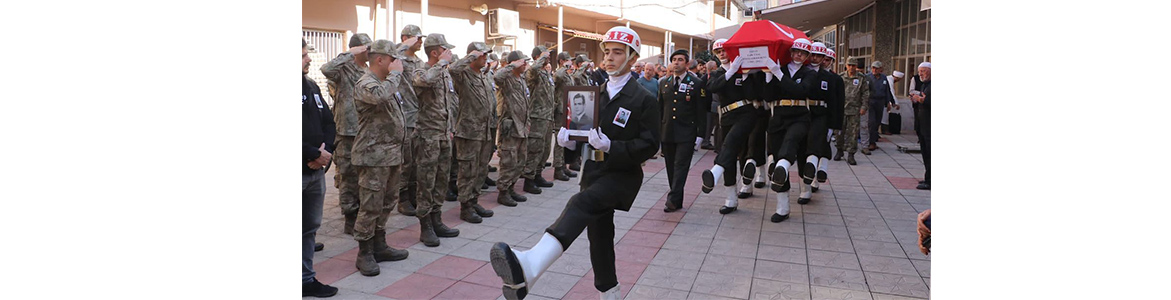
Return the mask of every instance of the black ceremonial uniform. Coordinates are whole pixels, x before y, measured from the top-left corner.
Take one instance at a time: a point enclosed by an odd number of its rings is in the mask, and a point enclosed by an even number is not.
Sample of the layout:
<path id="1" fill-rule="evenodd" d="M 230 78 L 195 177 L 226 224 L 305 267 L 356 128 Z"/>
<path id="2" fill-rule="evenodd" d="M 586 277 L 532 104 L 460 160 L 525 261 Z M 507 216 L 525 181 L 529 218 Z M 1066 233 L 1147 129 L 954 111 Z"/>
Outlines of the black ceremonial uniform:
<path id="1" fill-rule="evenodd" d="M 785 159 L 793 164 L 797 164 L 800 153 L 800 145 L 804 143 L 810 123 L 810 117 L 809 110 L 803 102 L 808 98 L 811 87 L 817 80 L 817 72 L 807 68 L 801 67 L 794 74 L 790 72 L 788 64 L 779 68 L 785 77 L 773 79 L 765 84 L 762 99 L 773 105 L 767 131 L 768 137 L 768 153 L 774 154 L 774 161 Z M 788 174 L 777 174 L 773 173 L 773 190 L 777 192 L 787 192 L 789 188 Z M 764 72 L 755 79 L 765 83 Z M 770 172 L 774 169 L 770 166 Z"/>
<path id="2" fill-rule="evenodd" d="M 557 239 L 565 250 L 588 227 L 591 261 L 595 274 L 595 287 L 608 288 L 618 284 L 615 267 L 613 210 L 628 211 L 640 189 L 644 178 L 641 164 L 652 157 L 658 150 L 660 139 L 660 115 L 653 95 L 640 86 L 632 75 L 629 80 L 612 100 L 602 83 L 602 95 L 599 128 L 611 141 L 610 150 L 598 159 L 597 151 L 586 144 L 587 157 L 581 173 L 581 191 L 570 198 L 561 215 L 546 231 Z"/>
<path id="3" fill-rule="evenodd" d="M 707 92 L 707 84 L 690 72 L 686 72 L 682 75 L 671 75 L 660 79 L 658 101 L 661 108 L 662 148 L 670 189 L 667 201 L 674 204 L 674 208 L 681 208 L 683 204 L 683 193 L 692 158 L 696 147 L 695 142 L 697 137 L 703 137 L 706 129 L 706 112 L 710 110 L 710 96 Z"/>
<path id="4" fill-rule="evenodd" d="M 747 156 L 741 154 L 748 144 L 748 140 L 760 116 L 760 110 L 755 108 L 750 101 L 760 99 L 752 85 L 753 81 L 745 81 L 745 75 L 738 73 L 726 79 L 727 70 L 720 68 L 711 74 L 708 84 L 708 91 L 720 95 L 719 121 L 721 130 L 720 135 L 723 142 L 720 150 L 714 162 L 724 168 L 723 178 L 724 186 L 734 186 L 737 167 L 736 163 L 738 155 Z"/>
<path id="5" fill-rule="evenodd" d="M 815 66 L 808 69 L 816 73 L 816 81 L 811 84 L 808 96 L 810 115 L 810 123 L 808 132 L 799 159 L 804 159 L 809 156 L 822 157 L 830 157 L 831 151 L 827 137 L 829 128 L 840 129 L 840 116 L 836 125 L 831 125 L 835 113 L 832 104 L 837 103 L 837 90 L 840 83 L 840 77 L 836 83 L 833 79 L 836 75 Z M 807 162 L 799 163 L 799 173 L 806 184 L 812 183 L 815 177 L 816 167 Z M 817 180 L 825 182 L 824 175 Z"/>

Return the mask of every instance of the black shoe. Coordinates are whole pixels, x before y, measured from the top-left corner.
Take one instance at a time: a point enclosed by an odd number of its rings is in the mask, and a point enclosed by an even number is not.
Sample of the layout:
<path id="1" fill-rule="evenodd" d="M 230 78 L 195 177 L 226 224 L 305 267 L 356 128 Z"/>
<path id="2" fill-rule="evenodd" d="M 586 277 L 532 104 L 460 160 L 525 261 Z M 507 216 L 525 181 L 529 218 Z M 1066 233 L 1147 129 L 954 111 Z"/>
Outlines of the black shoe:
<path id="1" fill-rule="evenodd" d="M 857 165 L 857 163 L 854 157 L 854 153 L 850 153 L 847 160 L 848 164 L 853 165 Z"/>
<path id="2" fill-rule="evenodd" d="M 314 250 L 314 252 L 319 252 L 323 250 L 324 248 L 324 244 L 322 243 L 315 243 Z"/>
<path id="3" fill-rule="evenodd" d="M 545 180 L 542 175 L 538 173 L 538 174 L 534 176 L 534 178 L 535 184 L 539 187 L 544 188 L 553 187 L 555 183 Z"/>
<path id="4" fill-rule="evenodd" d="M 491 186 L 496 186 L 496 181 L 491 179 L 492 178 L 486 177 L 484 181 L 486 185 Z"/>
<path id="5" fill-rule="evenodd" d="M 581 167 L 579 162 L 574 162 L 569 165 L 568 168 L 573 171 L 577 171 L 579 172 L 581 171 Z"/>
<path id="6" fill-rule="evenodd" d="M 733 212 L 737 210 L 737 207 L 731 207 L 723 206 L 719 209 L 719 213 L 722 214 L 727 214 Z"/>
<path id="7" fill-rule="evenodd" d="M 667 202 L 666 200 L 666 206 L 663 211 L 666 212 L 672 212 L 677 211 L 681 209 L 681 207 L 676 206 L 673 202 L 668 200 Z"/>
<path id="8" fill-rule="evenodd" d="M 302 296 L 305 297 L 309 296 L 314 297 L 322 298 L 331 297 L 337 294 L 338 288 L 323 284 L 316 280 L 314 277 L 309 283 L 303 283 L 302 290 Z"/>
<path id="9" fill-rule="evenodd" d="M 481 190 L 485 190 L 489 189 L 489 186 L 486 182 L 482 184 L 481 189 Z"/>
<path id="10" fill-rule="evenodd" d="M 488 169 L 489 167 L 489 172 L 497 172 L 498 170 L 498 168 L 494 166 L 489 166 Z"/>
<path id="11" fill-rule="evenodd" d="M 715 149 L 714 145 L 705 142 L 705 143 L 702 144 L 700 148 L 702 149 L 709 150 L 713 150 Z"/>
<path id="12" fill-rule="evenodd" d="M 713 190 L 715 182 L 714 173 L 709 170 L 704 170 L 702 174 L 702 184 L 701 188 L 702 192 L 706 194 L 711 192 Z"/>
<path id="13" fill-rule="evenodd" d="M 816 174 L 816 167 L 813 163 L 806 162 L 803 169 L 801 173 L 802 179 L 805 184 L 811 184 L 815 178 Z"/>
<path id="14" fill-rule="evenodd" d="M 740 192 L 737 194 L 737 198 L 742 199 L 744 199 L 749 198 L 753 196 L 753 190 L 749 188 L 748 192 Z"/>
<path id="15" fill-rule="evenodd" d="M 526 193 L 533 194 L 541 194 L 541 190 L 539 189 L 534 181 L 529 179 L 524 179 L 523 188 L 523 189 Z"/>
<path id="16" fill-rule="evenodd" d="M 836 153 L 836 154 L 833 158 L 834 161 L 841 161 L 843 156 L 844 156 L 844 151 L 839 149 Z"/>
<path id="17" fill-rule="evenodd" d="M 916 189 L 923 190 L 930 190 L 930 186 L 928 182 L 922 182 L 924 183 L 920 183 L 916 188 Z"/>
<path id="18" fill-rule="evenodd" d="M 751 184 L 757 170 L 757 166 L 753 163 L 745 163 L 745 164 L 741 172 L 742 176 L 742 184 Z"/>
<path id="19" fill-rule="evenodd" d="M 447 192 L 446 199 L 446 201 L 452 202 L 457 201 L 457 194 L 454 189 L 449 188 Z"/>
<path id="20" fill-rule="evenodd" d="M 568 177 L 573 178 L 579 177 L 577 176 L 580 175 L 576 172 L 572 171 L 567 168 L 565 169 L 565 173 Z"/>
<path id="21" fill-rule="evenodd" d="M 566 174 L 567 170 L 565 167 L 560 167 L 555 169 L 553 179 L 554 177 L 554 180 L 564 181 L 568 181 L 570 177 Z"/>
<path id="22" fill-rule="evenodd" d="M 476 213 L 478 215 L 484 218 L 488 218 L 493 216 L 494 212 L 485 208 L 478 204 L 478 199 L 477 199 L 473 202 L 472 206 Z"/>
<path id="23" fill-rule="evenodd" d="M 502 291 L 504 297 L 509 300 L 522 299 L 527 296 L 527 285 L 522 267 L 518 259 L 508 245 L 501 242 L 496 242 L 490 250 L 490 262 L 497 276 L 501 278 L 504 284 Z M 525 285 L 515 289 L 509 286 L 515 286 L 523 284 Z"/>
<path id="24" fill-rule="evenodd" d="M 765 182 L 755 182 L 754 185 L 755 188 L 764 188 L 765 186 Z"/>
<path id="25" fill-rule="evenodd" d="M 544 166 L 547 167 L 548 167 L 552 166 L 551 162 L 545 162 Z"/>
<path id="26" fill-rule="evenodd" d="M 921 180 L 917 183 L 922 184 L 927 182 L 925 180 Z"/>
<path id="27" fill-rule="evenodd" d="M 811 198 L 800 198 L 799 196 L 798 200 L 798 204 L 805 205 L 803 204 L 808 204 L 811 200 Z"/>
<path id="28" fill-rule="evenodd" d="M 784 215 L 780 215 L 776 213 L 775 213 L 771 216 L 770 221 L 774 223 L 778 223 L 787 219 L 788 219 L 789 215 L 788 214 Z"/>
<path id="29" fill-rule="evenodd" d="M 791 188 L 790 183 L 788 179 L 788 172 L 773 172 L 772 176 L 772 182 L 771 189 L 775 192 L 787 192 Z"/>
<path id="30" fill-rule="evenodd" d="M 822 170 L 818 170 L 816 173 L 816 179 L 819 183 L 823 183 L 827 182 L 828 176 L 827 172 Z"/>

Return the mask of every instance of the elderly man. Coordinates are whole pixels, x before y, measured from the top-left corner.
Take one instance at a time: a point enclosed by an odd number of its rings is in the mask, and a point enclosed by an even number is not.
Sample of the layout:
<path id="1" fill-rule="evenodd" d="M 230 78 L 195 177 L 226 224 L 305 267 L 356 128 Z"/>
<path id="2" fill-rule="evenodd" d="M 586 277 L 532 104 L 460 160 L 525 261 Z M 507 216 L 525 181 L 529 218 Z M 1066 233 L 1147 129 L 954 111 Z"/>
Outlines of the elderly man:
<path id="1" fill-rule="evenodd" d="M 918 66 L 917 75 L 913 77 L 912 81 L 913 85 L 912 88 L 911 100 L 920 106 L 915 117 L 919 125 L 916 130 L 919 140 L 923 160 L 925 168 L 924 179 L 917 187 L 917 189 L 926 190 L 930 190 L 930 114 L 931 92 L 930 88 L 931 78 L 931 62 L 923 62 Z"/>
<path id="2" fill-rule="evenodd" d="M 871 65 L 872 72 L 867 75 L 871 83 L 871 90 L 870 97 L 868 101 L 869 111 L 867 123 L 868 129 L 868 146 L 862 150 L 863 154 L 870 155 L 872 151 L 877 149 L 877 143 L 879 136 L 878 131 L 882 116 L 883 109 L 889 104 L 894 106 L 897 111 L 899 107 L 895 101 L 893 95 L 889 91 L 891 83 L 888 80 L 887 76 L 883 74 L 883 63 L 879 61 L 875 61 Z"/>

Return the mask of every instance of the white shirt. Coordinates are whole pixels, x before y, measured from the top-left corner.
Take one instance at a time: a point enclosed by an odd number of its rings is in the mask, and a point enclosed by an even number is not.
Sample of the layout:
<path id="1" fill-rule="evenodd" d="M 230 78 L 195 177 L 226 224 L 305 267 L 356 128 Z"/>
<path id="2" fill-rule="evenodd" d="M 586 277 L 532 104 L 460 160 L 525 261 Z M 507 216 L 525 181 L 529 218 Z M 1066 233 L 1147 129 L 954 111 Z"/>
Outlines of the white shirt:
<path id="1" fill-rule="evenodd" d="M 617 76 L 610 76 L 606 86 L 610 99 L 612 100 L 631 78 L 631 74 L 632 73 L 628 72 L 624 74 Z"/>

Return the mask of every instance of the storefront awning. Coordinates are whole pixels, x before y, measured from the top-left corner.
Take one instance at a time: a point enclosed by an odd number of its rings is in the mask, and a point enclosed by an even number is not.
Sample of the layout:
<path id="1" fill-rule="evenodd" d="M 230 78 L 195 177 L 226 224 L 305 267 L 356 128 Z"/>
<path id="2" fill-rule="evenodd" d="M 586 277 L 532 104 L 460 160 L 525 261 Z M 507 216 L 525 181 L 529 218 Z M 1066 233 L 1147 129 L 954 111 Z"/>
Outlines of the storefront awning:
<path id="1" fill-rule="evenodd" d="M 601 34 L 585 31 L 569 29 L 564 29 L 563 33 L 570 36 L 575 37 L 589 39 L 598 41 L 602 41 L 604 36 Z M 543 24 L 538 24 L 538 28 L 554 32 L 558 31 L 557 27 L 553 25 Z"/>
<path id="2" fill-rule="evenodd" d="M 816 30 L 831 25 L 837 24 L 847 17 L 874 3 L 874 0 L 812 0 L 779 6 L 761 11 L 761 20 L 768 20 L 787 25 L 805 31 Z"/>

